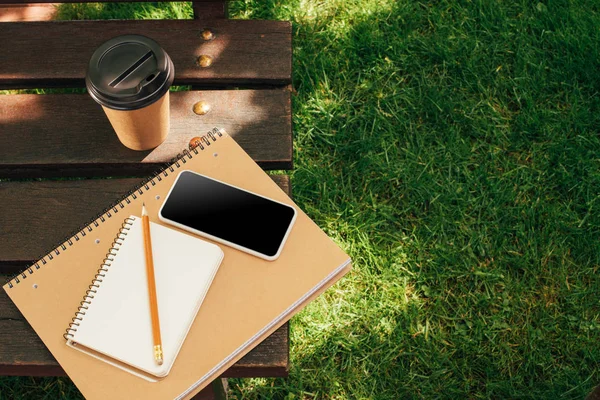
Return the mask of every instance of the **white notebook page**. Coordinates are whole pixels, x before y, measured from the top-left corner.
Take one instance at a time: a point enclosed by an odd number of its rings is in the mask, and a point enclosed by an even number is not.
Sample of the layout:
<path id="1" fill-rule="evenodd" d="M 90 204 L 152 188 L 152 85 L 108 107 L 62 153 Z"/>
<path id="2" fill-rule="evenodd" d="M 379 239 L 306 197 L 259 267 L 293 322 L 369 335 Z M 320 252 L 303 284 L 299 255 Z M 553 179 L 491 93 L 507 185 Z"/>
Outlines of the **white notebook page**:
<path id="1" fill-rule="evenodd" d="M 164 358 L 163 365 L 156 365 L 153 354 L 153 340 L 147 284 L 142 225 L 141 218 L 132 216 L 130 229 L 118 249 L 101 283 L 84 316 L 68 344 L 83 351 L 81 345 L 157 377 L 163 377 L 168 374 L 223 258 L 221 248 L 196 237 L 151 222 L 151 233 L 160 323 Z"/>

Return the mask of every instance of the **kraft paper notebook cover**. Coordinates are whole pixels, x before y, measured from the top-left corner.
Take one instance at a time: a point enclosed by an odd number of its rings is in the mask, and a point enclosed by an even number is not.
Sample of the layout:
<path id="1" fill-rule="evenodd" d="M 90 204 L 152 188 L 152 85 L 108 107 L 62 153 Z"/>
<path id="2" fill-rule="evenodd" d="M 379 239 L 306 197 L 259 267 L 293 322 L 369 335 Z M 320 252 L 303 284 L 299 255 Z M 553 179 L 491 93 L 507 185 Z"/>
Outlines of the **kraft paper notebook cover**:
<path id="1" fill-rule="evenodd" d="M 161 366 L 156 363 L 153 356 L 153 341 L 142 226 L 141 218 L 130 216 L 125 219 L 110 251 L 110 255 L 100 267 L 90 286 L 90 293 L 81 292 L 84 298 L 75 315 L 76 321 L 64 335 L 69 346 L 151 381 L 167 376 L 223 258 L 223 251 L 217 246 L 202 239 L 150 222 L 159 317 L 161 321 L 161 333 L 165 359 Z M 191 248 L 194 252 L 194 257 L 188 256 Z"/>
<path id="2" fill-rule="evenodd" d="M 103 215 L 5 285 L 4 289 L 84 396 L 89 399 L 129 399 L 134 398 L 155 399 L 190 398 L 237 361 L 319 294 L 349 271 L 351 260 L 271 179 L 243 150 L 232 138 L 217 128 L 202 137 L 199 147 L 183 154 L 181 158 L 112 207 Z M 185 169 L 191 170 L 296 207 L 297 218 L 279 258 L 274 261 L 266 261 L 223 245 L 224 258 L 168 376 L 158 382 L 149 382 L 67 346 L 63 334 L 82 298 L 81 290 L 87 288 L 106 256 L 106 251 L 126 216 L 138 214 L 144 201 L 152 222 L 159 223 L 157 213 L 178 172 Z"/>

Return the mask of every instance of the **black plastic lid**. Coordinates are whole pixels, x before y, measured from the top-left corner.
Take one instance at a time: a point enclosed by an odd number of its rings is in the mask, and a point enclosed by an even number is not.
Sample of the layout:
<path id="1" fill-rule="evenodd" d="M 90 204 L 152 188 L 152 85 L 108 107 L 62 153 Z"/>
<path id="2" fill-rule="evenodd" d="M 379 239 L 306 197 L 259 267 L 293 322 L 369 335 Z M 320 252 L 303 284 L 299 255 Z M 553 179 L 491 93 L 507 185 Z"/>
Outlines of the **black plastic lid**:
<path id="1" fill-rule="evenodd" d="M 119 110 L 133 110 L 145 107 L 160 99 L 169 89 L 174 79 L 174 66 L 167 53 L 153 40 L 141 35 L 124 35 L 113 38 L 104 43 L 95 51 L 90 60 L 86 77 L 86 86 L 90 95 L 99 103 L 109 108 Z"/>

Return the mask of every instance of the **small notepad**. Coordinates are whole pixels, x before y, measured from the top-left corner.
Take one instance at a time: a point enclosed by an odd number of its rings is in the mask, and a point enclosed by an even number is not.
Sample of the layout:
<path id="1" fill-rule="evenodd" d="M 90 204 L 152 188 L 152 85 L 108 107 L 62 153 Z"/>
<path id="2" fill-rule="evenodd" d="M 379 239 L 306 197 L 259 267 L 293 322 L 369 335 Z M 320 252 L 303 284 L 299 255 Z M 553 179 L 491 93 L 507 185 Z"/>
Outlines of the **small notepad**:
<path id="1" fill-rule="evenodd" d="M 151 222 L 151 234 L 164 361 L 162 365 L 156 364 L 153 354 L 153 340 L 146 272 L 142 225 L 142 220 L 134 215 L 126 219 L 105 260 L 84 298 L 74 320 L 77 324 L 66 337 L 67 345 L 148 380 L 155 381 L 168 375 L 223 258 L 223 251 L 217 246 L 198 238 Z"/>

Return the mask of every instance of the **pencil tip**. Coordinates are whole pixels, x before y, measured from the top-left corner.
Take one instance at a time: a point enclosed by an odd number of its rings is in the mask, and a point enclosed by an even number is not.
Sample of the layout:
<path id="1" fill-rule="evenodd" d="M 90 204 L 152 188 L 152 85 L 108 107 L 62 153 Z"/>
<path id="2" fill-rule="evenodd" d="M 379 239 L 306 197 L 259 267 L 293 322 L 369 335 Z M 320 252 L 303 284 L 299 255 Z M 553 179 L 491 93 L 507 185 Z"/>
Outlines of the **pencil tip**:
<path id="1" fill-rule="evenodd" d="M 147 214 L 147 212 L 145 207 L 145 203 L 143 203 L 142 206 L 142 216 L 148 215 Z"/>

